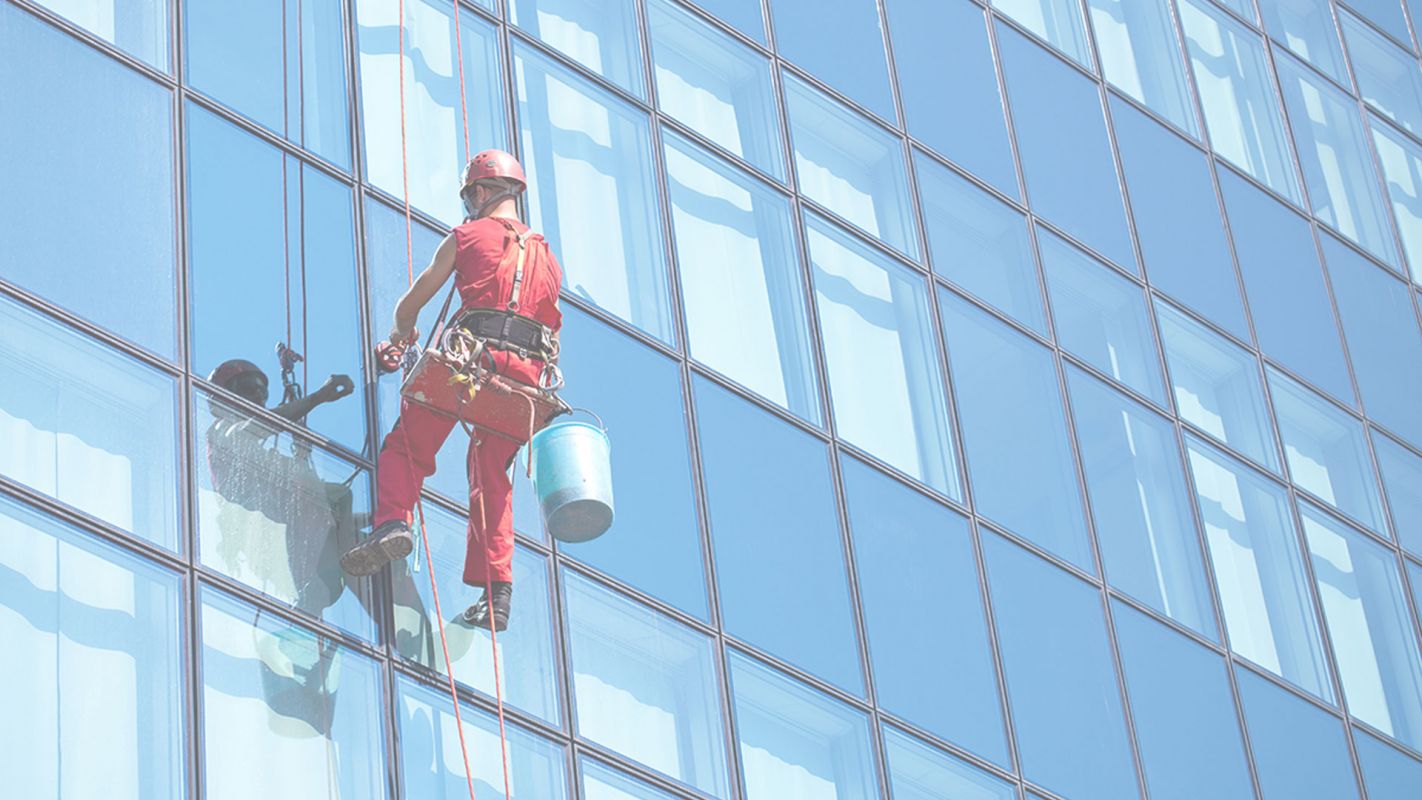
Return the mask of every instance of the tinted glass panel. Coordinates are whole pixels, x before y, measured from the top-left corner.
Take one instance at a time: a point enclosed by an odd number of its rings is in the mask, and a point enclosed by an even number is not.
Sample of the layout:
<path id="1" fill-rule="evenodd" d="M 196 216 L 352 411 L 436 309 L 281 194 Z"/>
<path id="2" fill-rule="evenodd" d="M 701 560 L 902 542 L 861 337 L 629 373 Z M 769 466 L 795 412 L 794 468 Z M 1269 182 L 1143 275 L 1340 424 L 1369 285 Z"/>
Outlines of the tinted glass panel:
<path id="1" fill-rule="evenodd" d="M 48 8 L 102 39 L 165 71 L 169 71 L 170 64 L 168 34 L 170 28 L 168 6 L 168 0 L 37 0 L 37 4 Z"/>
<path id="2" fill-rule="evenodd" d="M 835 419 L 839 435 L 938 490 L 957 498 L 959 489 L 947 419 L 945 393 L 924 282 L 918 274 L 878 254 L 828 223 L 812 216 L 806 229 Z"/>
<path id="3" fill-rule="evenodd" d="M 695 4 L 699 6 L 758 42 L 765 42 L 765 33 L 760 0 L 696 0 Z"/>
<path id="4" fill-rule="evenodd" d="M 1192 106 L 1188 79 L 1168 0 L 1089 0 L 1090 15 L 1107 80 L 1185 131 L 1197 136 L 1199 131 Z"/>
<path id="5" fill-rule="evenodd" d="M 477 797 L 504 800 L 564 800 L 568 798 L 564 749 L 515 724 L 506 725 L 510 796 L 504 795 L 503 751 L 498 718 L 462 704 L 463 733 Z M 423 686 L 403 677 L 398 680 L 399 703 L 397 713 L 405 797 L 447 798 L 467 795 L 469 782 L 460 747 L 459 732 L 448 694 Z"/>
<path id="6" fill-rule="evenodd" d="M 999 42 L 1029 199 L 1037 213 L 1113 261 L 1134 270 L 1136 264 L 1114 161 L 1108 139 L 1098 86 L 1009 28 L 999 26 Z"/>
<path id="7" fill-rule="evenodd" d="M 1291 478 L 1295 484 L 1375 530 L 1387 534 L 1382 503 L 1362 423 L 1296 382 L 1271 369 L 1269 373 L 1269 384 Z"/>
<path id="8" fill-rule="evenodd" d="M 1301 508 L 1304 529 L 1349 713 L 1354 717 L 1415 748 L 1422 743 L 1422 661 L 1404 587 L 1394 553 L 1304 503 Z"/>
<path id="9" fill-rule="evenodd" d="M 945 290 L 940 298 L 969 471 L 978 512 L 1086 570 L 1090 570 L 1092 558 L 1053 358 L 1049 351 Z"/>
<path id="10" fill-rule="evenodd" d="M 1057 339 L 1060 345 L 1117 381 L 1160 404 L 1165 402 L 1164 380 L 1155 346 L 1145 295 L 1139 286 L 1050 232 L 1041 231 L 1038 238 L 1054 317 Z"/>
<path id="11" fill-rule="evenodd" d="M 1422 280 L 1422 149 L 1412 140 L 1400 134 L 1383 124 L 1374 121 L 1372 125 L 1373 137 L 1388 193 L 1393 214 L 1414 280 Z"/>
<path id="12" fill-rule="evenodd" d="M 1345 800 L 1359 797 L 1341 721 L 1242 667 L 1237 667 L 1240 694 L 1253 748 L 1254 761 L 1263 797 L 1268 800 L 1311 797 Z"/>
<path id="13" fill-rule="evenodd" d="M 847 573 L 824 445 L 707 381 L 696 380 L 696 397 L 708 506 L 724 624 L 727 631 L 848 690 L 862 693 L 857 641 L 848 594 Z M 795 491 L 785 492 L 787 475 L 794 475 Z"/>
<path id="14" fill-rule="evenodd" d="M 1157 315 L 1179 416 L 1235 449 L 1274 469 L 1278 470 L 1278 456 L 1255 357 L 1166 305 L 1157 301 Z"/>
<path id="15" fill-rule="evenodd" d="M 785 179 L 784 159 L 770 67 L 767 59 L 668 0 L 650 0 L 648 7 L 650 36 L 655 64 L 654 76 L 661 109 L 714 142 L 779 179 Z"/>
<path id="16" fill-rule="evenodd" d="M 0 114 L 0 150 L 13 155 L 0 161 L 0 207 L 4 244 L 0 249 L 0 277 L 115 331 L 168 358 L 176 355 L 175 237 L 171 92 L 44 24 L 10 3 L 0 7 L 0 91 L 6 111 Z M 100 2 L 51 4 L 79 19 L 113 17 L 100 11 Z M 92 202 L 104 196 L 101 213 L 76 214 L 76 201 Z M 120 3 L 127 10 L 158 3 Z"/>
<path id="17" fill-rule="evenodd" d="M 204 739 L 203 758 L 204 797 L 294 799 L 333 794 L 357 800 L 373 800 L 382 796 L 386 773 L 380 668 L 375 663 L 335 642 L 208 588 L 202 593 L 201 706 Z"/>
<path id="18" fill-rule="evenodd" d="M 868 800 L 878 797 L 868 721 L 864 715 L 734 651 L 729 659 L 746 800 L 781 800 L 788 797 L 821 798 L 837 800 Z"/>
<path id="19" fill-rule="evenodd" d="M 4 497 L 0 501 L 0 639 L 6 643 L 0 654 L 0 702 L 10 723 L 1 737 L 0 764 L 10 796 L 27 798 L 102 797 L 124 800 L 184 797 L 183 667 L 180 646 L 180 587 L 177 577 Z"/>
<path id="20" fill-rule="evenodd" d="M 1422 134 L 1422 74 L 1414 57 L 1350 13 L 1339 12 L 1339 18 L 1352 62 L 1360 94 L 1372 107 L 1415 135 Z"/>
<path id="21" fill-rule="evenodd" d="M 1354 739 L 1369 800 L 1410 800 L 1417 786 L 1422 786 L 1422 762 L 1387 745 L 1377 738 L 1354 728 Z"/>
<path id="22" fill-rule="evenodd" d="M 970 531 L 966 519 L 855 459 L 846 457 L 842 461 L 861 598 L 880 707 L 1002 765 L 1009 761 Z M 933 608 L 934 623 L 925 630 L 922 611 Z"/>
<path id="23" fill-rule="evenodd" d="M 579 767 L 582 777 L 582 800 L 676 800 L 673 796 L 658 789 L 654 789 L 599 762 L 585 758 L 580 761 Z"/>
<path id="24" fill-rule="evenodd" d="M 1193 439 L 1187 444 L 1199 509 L 1215 573 L 1223 615 L 1234 651 L 1328 702 L 1333 699 L 1295 529 L 1285 490 Z"/>
<path id="25" fill-rule="evenodd" d="M 821 421 L 818 386 L 812 355 L 803 281 L 790 204 L 785 197 L 681 138 L 667 134 L 665 154 L 674 231 L 687 324 L 690 355 L 793 412 L 816 423 Z"/>
<path id="26" fill-rule="evenodd" d="M 1224 660 L 1119 602 L 1112 605 L 1116 632 L 1148 789 L 1155 800 L 1191 800 L 1195 798 L 1248 799 L 1254 796 Z"/>
<path id="27" fill-rule="evenodd" d="M 1075 0 L 993 0 L 993 5 L 1029 30 L 1046 40 L 1089 69 L 1092 68 L 1093 61 L 1080 7 Z"/>
<path id="28" fill-rule="evenodd" d="M 1147 276 L 1152 284 L 1242 339 L 1250 338 L 1232 257 L 1225 233 L 1207 156 L 1124 102 L 1111 100 L 1116 135 Z"/>
<path id="29" fill-rule="evenodd" d="M 191 84 L 280 135 L 348 169 L 351 162 L 342 2 L 338 0 L 307 0 L 297 3 L 233 3 L 222 0 L 186 0 L 184 17 L 187 39 L 187 79 Z"/>
<path id="30" fill-rule="evenodd" d="M 1099 591 L 996 535 L 985 535 L 983 542 L 1004 669 L 1016 729 L 1019 754 L 1025 776 L 1066 796 L 1111 799 L 1139 797 Z"/>
<path id="31" fill-rule="evenodd" d="M 1292 201 L 1300 202 L 1299 179 L 1293 164 L 1285 124 L 1273 89 L 1263 41 L 1204 0 L 1180 0 L 1179 8 L 1206 123 L 1214 148 L 1219 154 Z"/>
<path id="32" fill-rule="evenodd" d="M 894 800 L 942 800 L 947 797 L 956 800 L 1015 800 L 1016 794 L 1012 785 L 977 769 L 960 760 L 927 745 L 908 735 L 886 726 L 883 730 L 888 756 L 888 766 Z"/>
<path id="33" fill-rule="evenodd" d="M 641 48 L 636 26 L 635 4 L 614 0 L 513 0 L 507 4 L 510 20 L 552 47 L 639 97 L 644 97 Z"/>
<path id="34" fill-rule="evenodd" d="M 884 4 L 891 31 L 901 97 L 909 133 L 1015 199 L 1019 193 L 1011 146 L 982 9 L 967 2 L 924 3 L 913 0 L 888 0 Z M 962 119 L 973 119 L 973 125 L 961 125 Z"/>
<path id="35" fill-rule="evenodd" d="M 1422 556 L 1422 457 L 1384 436 L 1375 432 L 1373 436 L 1374 447 L 1391 511 L 1396 538 L 1403 547 Z"/>
<path id="36" fill-rule="evenodd" d="M 1338 34 L 1328 0 L 1260 0 L 1260 8 L 1266 30 L 1274 39 L 1308 61 L 1315 67 L 1335 80 L 1346 85 L 1348 78 Z"/>
<path id="37" fill-rule="evenodd" d="M 654 182 L 647 116 L 528 48 L 514 48 L 522 152 L 529 179 L 528 205 L 530 225 L 545 234 L 564 266 L 564 289 L 668 342 L 672 338 L 664 248 Z"/>
<path id="38" fill-rule="evenodd" d="M 1397 255 L 1376 172 L 1367 147 L 1368 138 L 1354 99 L 1333 87 L 1291 58 L 1281 56 L 1277 61 L 1281 83 L 1315 216 L 1389 263 L 1397 263 Z"/>
<path id="39" fill-rule="evenodd" d="M 0 474 L 170 550 L 178 547 L 176 439 L 176 388 L 174 380 L 5 298 L 0 307 L 0 407 Z"/>
<path id="40" fill-rule="evenodd" d="M 896 119 L 891 91 L 881 23 L 876 2 L 872 0 L 780 0 L 770 4 L 778 51 L 784 57 L 799 64 L 837 90 L 874 113 L 891 120 Z M 826 20 L 834 20 L 836 24 L 826 24 Z M 854 58 L 845 58 L 851 52 Z"/>
<path id="41" fill-rule="evenodd" d="M 1205 574 L 1173 424 L 1076 369 L 1071 368 L 1068 377 L 1076 429 L 1097 537 L 1109 582 L 1158 611 L 1212 639 L 1218 639 L 1208 580 Z"/>
<path id="42" fill-rule="evenodd" d="M 729 796 L 718 678 L 710 639 L 626 599 L 566 569 L 563 573 L 579 734 L 718 798 Z"/>
<path id="43" fill-rule="evenodd" d="M 1342 3 L 1356 10 L 1397 39 L 1405 43 L 1409 42 L 1407 25 L 1402 6 L 1402 0 L 1342 0 Z"/>
<path id="44" fill-rule="evenodd" d="M 590 542 L 559 546 L 562 550 L 704 620 L 708 614 L 701 541 L 694 502 L 689 447 L 680 372 L 676 364 L 571 307 L 565 310 L 560 363 L 568 384 L 561 396 L 573 406 L 596 410 L 608 427 L 613 444 L 612 465 L 617 512 L 614 525 L 606 534 Z M 524 478 L 523 461 L 515 469 L 515 523 L 521 531 L 538 531 L 542 525 L 531 484 Z"/>
<path id="45" fill-rule="evenodd" d="M 405 5 L 405 156 L 402 160 L 399 79 L 399 21 L 397 0 L 355 0 L 359 53 L 359 85 L 362 110 L 366 179 L 395 197 L 402 197 L 402 164 L 408 164 L 408 182 L 412 204 L 453 226 L 465 215 L 458 194 L 461 172 L 469 157 L 465 144 L 466 117 L 470 147 L 477 151 L 480 147 L 508 148 L 495 29 L 469 12 L 462 13 L 457 37 L 462 45 L 461 60 L 455 61 L 456 27 L 451 13 L 454 4 L 440 0 L 413 0 Z M 460 69 L 466 94 L 460 98 Z"/>
<path id="46" fill-rule="evenodd" d="M 797 78 L 785 78 L 785 100 L 791 128 L 799 188 L 804 195 L 899 250 L 917 256 L 917 237 L 913 221 L 901 140 Z"/>
<path id="47" fill-rule="evenodd" d="M 1042 334 L 1046 334 L 1045 313 L 1025 215 L 981 189 L 933 159 L 916 152 L 915 162 L 931 261 L 934 271 Z"/>
<path id="48" fill-rule="evenodd" d="M 341 374 L 363 383 L 352 199 L 349 188 L 213 115 L 190 105 L 186 120 L 189 143 L 190 257 L 192 309 L 192 361 L 194 371 L 207 376 L 229 359 L 244 359 L 264 369 L 273 405 L 283 399 L 281 364 L 272 351 L 279 342 L 306 357 L 292 377 L 305 394 L 315 394 L 332 374 Z M 359 395 L 322 405 L 301 422 L 357 451 L 365 442 L 364 408 Z M 381 264 L 384 269 L 399 270 L 397 264 Z"/>
<path id="49" fill-rule="evenodd" d="M 498 634 L 498 652 L 504 702 L 555 725 L 559 724 L 559 681 L 555 670 L 546 558 L 520 547 L 515 550 L 512 569 L 515 592 L 509 628 Z M 495 695 L 493 648 L 488 632 L 463 623 L 461 613 L 483 593 L 483 588 L 464 585 L 462 577 L 470 534 L 467 520 L 425 503 L 424 531 L 433 557 L 433 576 L 441 590 L 441 607 L 455 679 L 491 697 Z M 426 561 L 422 543 L 417 543 L 416 551 L 407 558 L 393 563 L 390 569 L 392 608 L 396 647 L 399 654 L 441 674 L 445 673 L 445 654 L 442 649 L 431 588 L 430 562 Z"/>

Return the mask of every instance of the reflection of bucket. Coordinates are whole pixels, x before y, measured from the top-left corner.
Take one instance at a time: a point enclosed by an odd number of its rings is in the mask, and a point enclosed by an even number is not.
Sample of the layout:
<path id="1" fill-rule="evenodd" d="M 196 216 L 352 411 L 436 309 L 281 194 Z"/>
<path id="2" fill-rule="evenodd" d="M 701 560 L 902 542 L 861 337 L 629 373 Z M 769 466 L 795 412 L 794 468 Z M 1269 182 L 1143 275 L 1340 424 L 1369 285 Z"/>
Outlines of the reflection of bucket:
<path id="1" fill-rule="evenodd" d="M 551 425 L 535 435 L 530 444 L 534 486 L 538 496 L 545 529 L 556 539 L 566 542 L 584 542 L 600 536 L 613 524 L 614 510 L 609 438 L 599 419 L 597 425 L 581 422 L 567 422 Z"/>

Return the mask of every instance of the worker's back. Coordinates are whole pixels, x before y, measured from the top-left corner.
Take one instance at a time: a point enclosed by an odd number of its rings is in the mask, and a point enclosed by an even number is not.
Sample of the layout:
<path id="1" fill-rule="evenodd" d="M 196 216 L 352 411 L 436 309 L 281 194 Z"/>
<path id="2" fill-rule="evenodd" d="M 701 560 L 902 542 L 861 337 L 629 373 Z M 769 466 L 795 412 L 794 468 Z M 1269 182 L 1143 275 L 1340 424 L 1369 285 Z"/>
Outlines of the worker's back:
<path id="1" fill-rule="evenodd" d="M 541 236 L 530 232 L 521 222 L 501 217 L 487 217 L 464 222 L 453 230 L 457 247 L 455 259 L 454 278 L 464 308 L 506 309 L 513 292 L 519 252 L 517 236 L 525 236 L 525 250 L 522 282 L 519 291 L 517 312 L 540 322 L 556 332 L 561 326 L 561 313 L 556 303 L 563 275 L 561 267 Z"/>

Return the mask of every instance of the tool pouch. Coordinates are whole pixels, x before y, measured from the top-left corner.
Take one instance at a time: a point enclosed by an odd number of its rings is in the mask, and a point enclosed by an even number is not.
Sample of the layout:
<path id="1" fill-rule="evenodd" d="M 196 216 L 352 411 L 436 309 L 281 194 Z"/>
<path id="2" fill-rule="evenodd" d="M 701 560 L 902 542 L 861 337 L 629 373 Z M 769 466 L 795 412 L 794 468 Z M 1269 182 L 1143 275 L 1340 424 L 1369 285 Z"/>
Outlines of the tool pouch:
<path id="1" fill-rule="evenodd" d="M 557 417 L 572 410 L 553 392 L 520 382 L 487 369 L 473 375 L 439 349 L 431 348 L 426 350 L 404 381 L 401 393 L 406 399 L 481 430 L 524 444 Z"/>

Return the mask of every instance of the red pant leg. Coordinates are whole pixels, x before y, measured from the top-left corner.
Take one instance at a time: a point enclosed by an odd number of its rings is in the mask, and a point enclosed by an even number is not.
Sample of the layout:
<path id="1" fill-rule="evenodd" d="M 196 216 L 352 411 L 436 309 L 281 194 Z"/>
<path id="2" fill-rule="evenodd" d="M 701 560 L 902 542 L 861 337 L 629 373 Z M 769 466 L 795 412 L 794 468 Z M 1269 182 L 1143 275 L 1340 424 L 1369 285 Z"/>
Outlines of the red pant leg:
<path id="1" fill-rule="evenodd" d="M 515 539 L 512 515 L 512 485 L 507 468 L 520 446 L 502 437 L 486 432 L 479 443 L 471 442 L 468 455 L 468 467 L 471 487 L 470 502 L 470 522 L 466 560 L 463 578 L 467 585 L 482 587 L 489 581 L 513 582 L 511 568 Z M 481 489 L 483 494 L 483 525 L 479 524 Z"/>
<path id="2" fill-rule="evenodd" d="M 424 480 L 435 472 L 437 452 L 447 439 L 455 424 L 454 420 L 412 403 L 403 402 L 400 416 L 391 432 L 385 437 L 377 463 L 377 504 L 374 522 L 377 526 L 391 520 L 402 520 L 409 523 Z"/>

